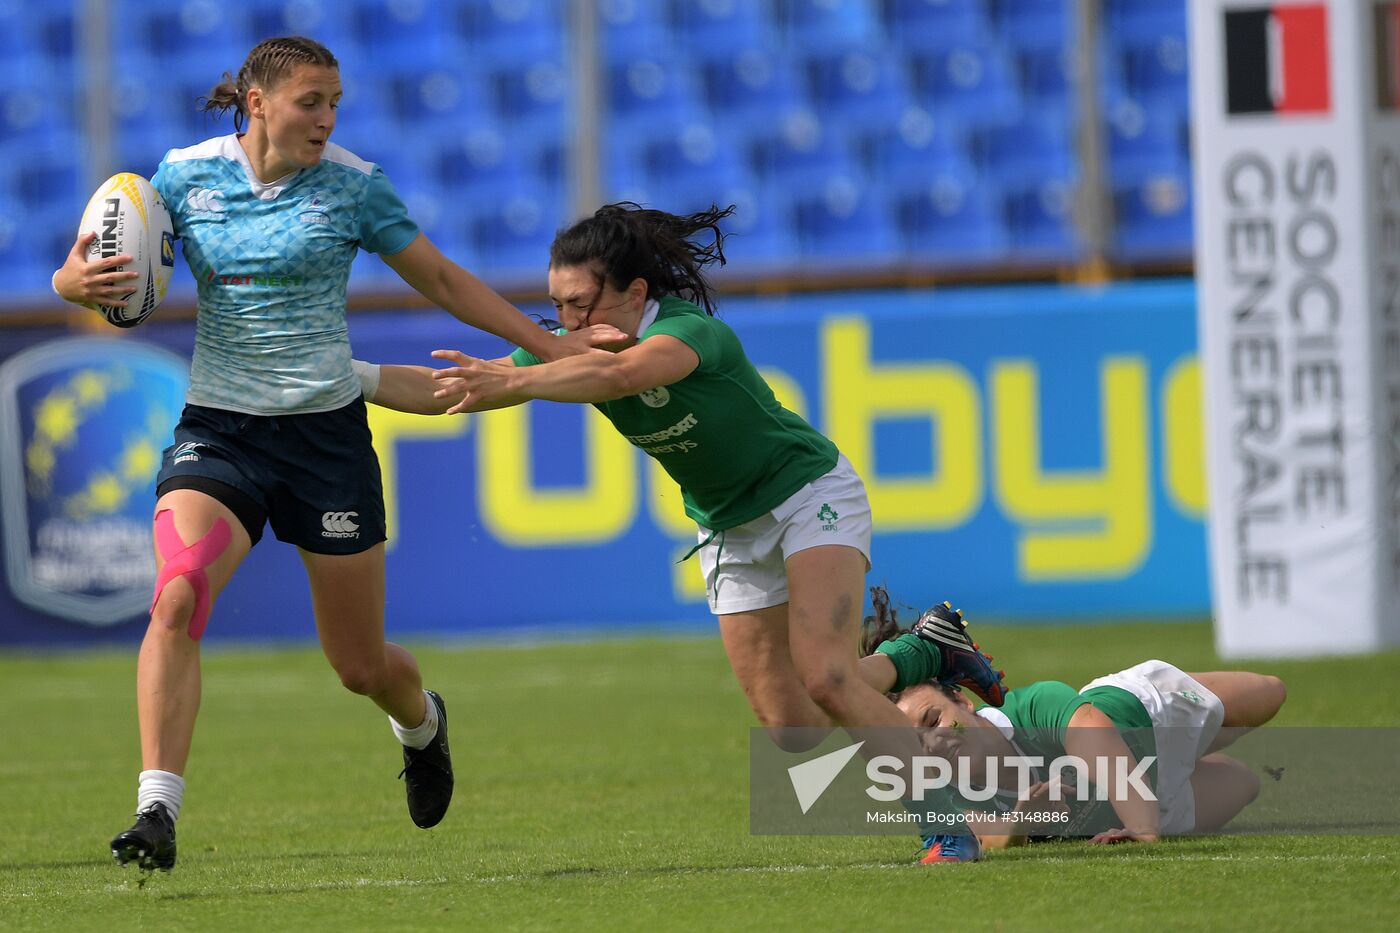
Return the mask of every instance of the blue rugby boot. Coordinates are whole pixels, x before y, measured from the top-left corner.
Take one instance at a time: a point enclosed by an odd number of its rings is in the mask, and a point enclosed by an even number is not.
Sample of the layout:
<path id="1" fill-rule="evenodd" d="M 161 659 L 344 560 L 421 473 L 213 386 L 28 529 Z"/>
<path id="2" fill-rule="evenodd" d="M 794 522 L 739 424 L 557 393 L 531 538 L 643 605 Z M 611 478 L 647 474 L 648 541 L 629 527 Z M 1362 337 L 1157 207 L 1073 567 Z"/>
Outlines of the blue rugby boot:
<path id="1" fill-rule="evenodd" d="M 982 857 L 982 847 L 976 835 L 931 834 L 923 837 L 925 849 L 919 861 L 923 864 L 932 864 L 944 862 L 971 862 L 980 861 Z"/>
<path id="2" fill-rule="evenodd" d="M 947 601 L 927 609 L 911 629 L 912 633 L 937 645 L 941 656 L 941 666 L 935 678 L 940 684 L 966 687 L 991 706 L 1000 707 L 1005 700 L 1004 671 L 995 670 L 990 663 L 991 657 L 982 653 L 967 631 L 968 626 L 960 611 L 953 609 Z"/>

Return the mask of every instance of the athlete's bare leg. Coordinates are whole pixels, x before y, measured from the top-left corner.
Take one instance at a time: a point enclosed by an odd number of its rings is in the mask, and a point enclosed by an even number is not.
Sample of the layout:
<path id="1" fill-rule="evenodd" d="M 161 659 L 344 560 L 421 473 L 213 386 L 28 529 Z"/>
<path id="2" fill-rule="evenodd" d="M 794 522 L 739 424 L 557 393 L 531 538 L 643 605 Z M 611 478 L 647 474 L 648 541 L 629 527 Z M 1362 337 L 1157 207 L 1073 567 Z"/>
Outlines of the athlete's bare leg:
<path id="1" fill-rule="evenodd" d="M 1279 678 L 1269 675 L 1241 671 L 1193 673 L 1189 675 L 1211 690 L 1222 702 L 1225 712 L 1222 728 L 1207 751 L 1214 752 L 1227 746 L 1244 734 L 1272 719 L 1286 699 L 1286 687 Z"/>

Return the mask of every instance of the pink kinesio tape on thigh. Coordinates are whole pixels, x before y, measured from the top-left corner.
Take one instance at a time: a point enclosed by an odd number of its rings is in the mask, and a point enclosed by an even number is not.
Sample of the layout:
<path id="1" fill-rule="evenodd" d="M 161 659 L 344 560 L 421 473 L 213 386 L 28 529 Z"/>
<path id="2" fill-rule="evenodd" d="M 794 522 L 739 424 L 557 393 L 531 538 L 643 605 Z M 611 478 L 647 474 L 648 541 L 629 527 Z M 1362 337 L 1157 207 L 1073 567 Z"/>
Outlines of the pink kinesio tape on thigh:
<path id="1" fill-rule="evenodd" d="M 223 518 L 219 517 L 206 535 L 187 547 L 175 527 L 173 512 L 167 509 L 159 511 L 155 518 L 155 543 L 165 561 L 158 575 L 151 609 L 152 613 L 162 591 L 169 582 L 179 576 L 184 576 L 192 586 L 195 596 L 195 604 L 188 631 L 189 637 L 197 641 L 201 638 L 206 627 L 210 611 L 209 584 L 204 568 L 213 563 L 225 550 L 232 539 L 231 529 Z"/>

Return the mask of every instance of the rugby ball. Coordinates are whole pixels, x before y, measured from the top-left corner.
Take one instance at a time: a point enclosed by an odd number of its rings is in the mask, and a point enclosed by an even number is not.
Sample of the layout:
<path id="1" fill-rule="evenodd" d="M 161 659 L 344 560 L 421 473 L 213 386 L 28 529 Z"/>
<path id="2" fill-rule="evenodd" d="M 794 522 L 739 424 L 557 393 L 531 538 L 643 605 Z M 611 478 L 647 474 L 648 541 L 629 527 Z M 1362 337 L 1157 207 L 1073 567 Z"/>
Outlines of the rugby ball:
<path id="1" fill-rule="evenodd" d="M 135 291 L 126 299 L 127 307 L 97 304 L 89 305 L 101 313 L 108 322 L 119 327 L 132 327 L 144 321 L 160 304 L 166 295 L 174 268 L 174 241 L 171 217 L 162 199 L 146 178 L 132 173 L 119 173 L 106 180 L 91 197 L 83 213 L 79 233 L 96 232 L 96 238 L 89 246 L 86 258 L 89 262 L 124 254 L 133 256 L 132 262 L 111 271 L 136 271 L 138 277 L 128 281 Z"/>

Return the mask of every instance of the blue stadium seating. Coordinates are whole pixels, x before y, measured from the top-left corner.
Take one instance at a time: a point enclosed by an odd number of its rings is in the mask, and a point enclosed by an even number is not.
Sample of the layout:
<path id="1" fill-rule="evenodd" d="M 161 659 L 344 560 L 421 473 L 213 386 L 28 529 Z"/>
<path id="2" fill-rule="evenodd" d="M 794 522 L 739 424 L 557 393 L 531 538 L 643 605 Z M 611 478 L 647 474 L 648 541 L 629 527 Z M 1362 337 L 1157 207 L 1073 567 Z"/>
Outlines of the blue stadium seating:
<path id="1" fill-rule="evenodd" d="M 468 42 L 470 61 L 487 70 L 502 67 L 518 67 L 525 63 L 550 60 L 563 62 L 567 46 L 564 27 L 564 9 L 562 0 L 459 0 L 456 16 L 449 19 L 457 26 L 457 33 Z"/>
<path id="2" fill-rule="evenodd" d="M 721 224 L 727 236 L 724 246 L 726 261 L 725 270 L 740 273 L 752 273 L 783 268 L 791 265 L 799 250 L 790 207 L 768 193 L 762 193 L 754 186 L 725 193 L 717 202 L 722 206 L 735 205 L 735 212 Z"/>
<path id="3" fill-rule="evenodd" d="M 676 0 L 677 33 L 690 56 L 703 61 L 731 56 L 736 49 L 771 49 L 776 47 L 778 35 L 774 25 L 775 17 L 769 0 Z"/>
<path id="4" fill-rule="evenodd" d="M 790 115 L 807 108 L 807 98 L 791 60 L 770 50 L 754 47 L 708 62 L 703 68 L 708 101 L 717 122 L 729 132 L 740 136 L 756 130 L 770 128 Z"/>
<path id="5" fill-rule="evenodd" d="M 738 187 L 747 181 L 747 169 L 739 153 L 718 136 L 709 124 L 697 123 L 686 127 L 677 135 L 668 134 L 645 145 L 642 156 L 643 168 L 648 186 L 655 190 L 665 190 L 680 198 L 704 199 L 718 197 L 720 192 Z"/>
<path id="6" fill-rule="evenodd" d="M 1190 179 L 1184 172 L 1162 174 L 1142 179 L 1139 183 L 1114 189 L 1115 219 L 1115 250 L 1123 259 L 1147 259 L 1189 256 L 1192 245 L 1192 203 Z"/>
<path id="7" fill-rule="evenodd" d="M 802 258 L 810 262 L 818 262 L 827 267 L 849 264 L 866 266 L 872 262 L 889 261 L 901 252 L 901 243 L 887 201 L 880 192 L 857 176 L 841 174 L 830 176 L 812 190 L 794 195 L 792 200 Z"/>
<path id="8" fill-rule="evenodd" d="M 1122 59 L 1127 92 L 1138 100 L 1160 103 L 1184 110 L 1188 103 L 1188 88 L 1187 77 L 1188 55 L 1185 37 L 1166 35 L 1144 44 L 1125 44 Z"/>
<path id="9" fill-rule="evenodd" d="M 782 19 L 787 39 L 793 48 L 807 52 L 818 52 L 855 47 L 880 47 L 885 40 L 873 0 L 783 0 Z"/>
<path id="10" fill-rule="evenodd" d="M 160 74 L 166 79 L 190 80 L 197 78 L 212 87 L 223 71 L 236 73 L 258 37 L 253 36 L 247 8 L 239 3 L 220 2 L 216 0 L 181 0 L 168 4 L 153 4 L 132 0 L 118 0 L 109 21 L 123 24 L 128 35 L 135 38 L 135 48 L 160 62 Z"/>
<path id="11" fill-rule="evenodd" d="M 1060 120 L 1031 117 L 1011 125 L 985 128 L 980 131 L 976 149 L 979 167 L 1000 186 L 1023 185 L 1029 180 L 1062 180 L 1074 174 L 1074 159 L 1070 133 L 1066 124 Z"/>
<path id="12" fill-rule="evenodd" d="M 1106 26 L 1105 33 L 1126 44 L 1152 43 L 1162 37 L 1171 36 L 1184 38 L 1186 34 L 1186 0 L 1106 0 L 1104 8 Z"/>
<path id="13" fill-rule="evenodd" d="M 821 118 L 829 124 L 858 131 L 869 127 L 894 125 L 913 102 L 902 60 L 883 53 L 854 48 L 808 58 L 806 63 L 814 93 L 814 101 Z"/>
<path id="14" fill-rule="evenodd" d="M 400 68 L 382 74 L 392 117 L 416 132 L 426 124 L 435 123 L 456 131 L 475 123 L 494 118 L 494 110 L 487 92 L 479 78 L 463 69 L 439 66 L 417 69 Z"/>
<path id="15" fill-rule="evenodd" d="M 1070 259 L 1082 254 L 1083 248 L 1077 237 L 1073 220 L 1072 186 L 1066 182 L 1053 181 L 1008 192 L 1006 199 L 1006 211 L 1014 249 L 1025 258 L 1053 261 Z"/>
<path id="16" fill-rule="evenodd" d="M 756 134 L 752 141 L 754 162 L 764 183 L 775 188 L 789 188 L 799 191 L 810 190 L 832 175 L 854 175 L 858 169 L 847 139 L 832 128 L 824 126 L 815 114 L 800 112 L 792 115 L 781 124 L 765 133 Z"/>
<path id="17" fill-rule="evenodd" d="M 560 141 L 572 122 L 569 102 L 573 90 L 571 77 L 561 63 L 554 61 L 541 61 L 518 67 L 504 68 L 489 77 L 495 94 L 495 108 L 500 118 L 522 136 L 537 140 L 543 137 L 551 141 Z"/>
<path id="18" fill-rule="evenodd" d="M 472 226 L 476 254 L 486 270 L 504 275 L 543 284 L 548 266 L 548 250 L 555 234 L 565 220 L 561 194 L 557 191 L 544 188 L 529 188 L 512 191 L 477 215 Z"/>
<path id="19" fill-rule="evenodd" d="M 625 135 L 633 131 L 658 129 L 664 127 L 676 128 L 702 118 L 703 108 L 698 76 L 689 69 L 660 57 L 638 56 L 627 62 L 607 66 L 607 91 L 609 131 Z"/>
<path id="20" fill-rule="evenodd" d="M 1020 117 L 1024 109 L 1017 71 L 1011 58 L 1002 47 L 994 43 L 977 45 L 962 45 L 931 53 L 917 54 L 912 58 L 921 102 L 936 115 L 968 123 L 994 124 L 1010 122 Z"/>
<path id="21" fill-rule="evenodd" d="M 1166 108 L 1149 109 L 1129 100 L 1123 100 L 1107 114 L 1109 170 L 1115 186 L 1135 184 L 1152 175 L 1186 171 L 1189 159 L 1186 131 L 1187 118 L 1185 112 Z"/>
<path id="22" fill-rule="evenodd" d="M 1069 0 L 998 0 L 996 24 L 1008 41 L 1022 49 L 1067 49 L 1073 34 L 1071 28 L 1073 10 Z"/>
<path id="23" fill-rule="evenodd" d="M 639 54 L 648 55 L 662 54 L 671 49 L 674 42 L 665 4 L 649 0 L 601 0 L 597 5 L 599 23 L 604 55 L 610 61 L 625 61 Z"/>
<path id="24" fill-rule="evenodd" d="M 963 182 L 952 176 L 947 176 L 914 190 L 908 190 L 895 196 L 892 207 L 898 220 L 906 252 L 913 258 L 940 263 L 983 261 L 1006 257 L 1010 252 L 1011 240 L 999 195 L 974 182 Z"/>
<path id="25" fill-rule="evenodd" d="M 887 0 L 887 29 L 890 35 L 908 50 L 941 50 L 959 46 L 980 45 L 989 40 L 991 32 L 986 0 Z"/>

